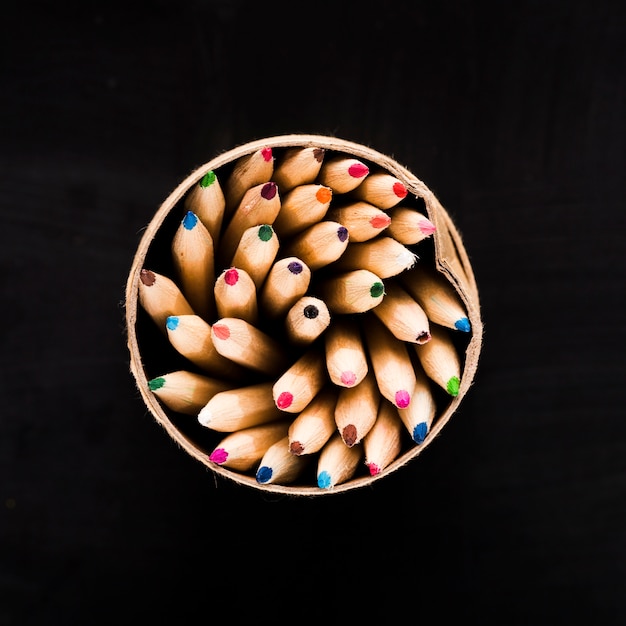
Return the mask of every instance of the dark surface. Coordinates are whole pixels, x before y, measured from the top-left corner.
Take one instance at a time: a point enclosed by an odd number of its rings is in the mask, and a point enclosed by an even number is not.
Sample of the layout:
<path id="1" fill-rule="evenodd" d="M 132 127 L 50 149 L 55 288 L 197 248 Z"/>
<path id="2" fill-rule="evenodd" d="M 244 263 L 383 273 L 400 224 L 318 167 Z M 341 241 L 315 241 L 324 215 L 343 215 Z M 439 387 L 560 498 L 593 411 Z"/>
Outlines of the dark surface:
<path id="1" fill-rule="evenodd" d="M 304 618 L 323 623 L 438 623 L 450 617 L 477 624 L 625 624 L 626 620 L 626 412 L 624 408 L 625 154 L 626 13 L 619 2 L 448 2 L 276 3 L 161 0 L 153 3 L 7 3 L 2 21 L 2 97 L 0 101 L 0 292 L 3 310 L 0 430 L 0 622 L 1 626 L 116 624 L 299 622 Z M 481 294 L 486 339 L 475 385 L 439 439 L 414 462 L 369 489 L 310 500 L 268 496 L 221 481 L 177 447 L 146 411 L 128 369 L 123 310 L 125 280 L 143 229 L 161 202 L 192 169 L 235 145 L 266 136 L 294 132 L 327 134 L 369 145 L 406 165 L 438 195 L 464 236 Z"/>

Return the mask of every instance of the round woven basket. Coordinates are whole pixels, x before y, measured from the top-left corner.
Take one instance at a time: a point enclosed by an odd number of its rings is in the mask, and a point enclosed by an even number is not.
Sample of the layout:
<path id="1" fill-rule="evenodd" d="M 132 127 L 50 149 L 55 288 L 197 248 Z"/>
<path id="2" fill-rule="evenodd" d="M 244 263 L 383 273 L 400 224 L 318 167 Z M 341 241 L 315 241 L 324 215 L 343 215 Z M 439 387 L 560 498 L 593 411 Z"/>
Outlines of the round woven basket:
<path id="1" fill-rule="evenodd" d="M 130 354 L 130 369 L 142 398 L 154 419 L 183 450 L 212 471 L 227 479 L 254 489 L 298 496 L 314 496 L 348 491 L 370 485 L 402 467 L 421 453 L 435 439 L 459 406 L 474 380 L 482 343 L 482 325 L 477 285 L 462 239 L 449 215 L 426 185 L 395 160 L 368 147 L 334 137 L 293 134 L 260 139 L 222 153 L 193 171 L 175 188 L 158 209 L 141 237 L 127 280 L 125 302 L 128 347 Z M 407 190 L 401 204 L 425 215 L 433 226 L 432 234 L 415 244 L 406 246 L 419 258 L 418 264 L 430 267 L 451 286 L 465 310 L 470 329 L 466 332 L 449 331 L 460 361 L 459 385 L 452 395 L 436 384 L 432 384 L 436 413 L 423 440 L 416 444 L 407 431 L 403 433 L 397 454 L 375 475 L 367 466 L 363 454 L 348 476 L 330 488 L 321 488 L 317 478 L 317 465 L 322 451 L 311 454 L 305 469 L 285 483 L 259 481 L 257 471 L 261 461 L 244 471 L 211 461 L 211 453 L 227 434 L 203 426 L 194 415 L 184 414 L 169 408 L 151 388 L 150 381 L 168 372 L 183 370 L 203 373 L 170 344 L 168 337 L 142 305 L 139 295 L 142 271 L 150 270 L 176 281 L 176 273 L 172 259 L 172 241 L 187 211 L 184 201 L 208 172 L 213 172 L 224 186 L 239 162 L 260 150 L 270 150 L 275 171 L 289 150 L 313 147 L 321 149 L 324 164 L 334 157 L 351 157 L 366 166 L 370 176 L 374 173 L 386 173 L 396 178 Z M 245 371 L 236 385 L 243 387 L 259 380 L 275 381 L 276 373 L 247 378 Z M 349 203 L 352 192 L 334 191 L 330 205 Z M 277 323 L 268 334 L 282 345 L 290 342 Z M 284 420 L 293 421 L 298 414 L 285 412 Z M 372 315 L 372 311 L 352 315 L 351 319 Z M 215 275 L 225 269 L 216 262 Z M 332 274 L 332 263 L 323 270 Z M 218 321 L 213 318 L 205 320 L 211 325 Z M 382 282 L 386 285 L 394 281 L 394 277 Z M 225 216 L 222 231 L 229 221 Z M 281 258 L 282 243 L 276 258 Z M 336 317 L 331 311 L 331 326 Z M 291 354 L 299 355 L 297 346 Z M 317 177 L 309 183 L 319 183 Z"/>

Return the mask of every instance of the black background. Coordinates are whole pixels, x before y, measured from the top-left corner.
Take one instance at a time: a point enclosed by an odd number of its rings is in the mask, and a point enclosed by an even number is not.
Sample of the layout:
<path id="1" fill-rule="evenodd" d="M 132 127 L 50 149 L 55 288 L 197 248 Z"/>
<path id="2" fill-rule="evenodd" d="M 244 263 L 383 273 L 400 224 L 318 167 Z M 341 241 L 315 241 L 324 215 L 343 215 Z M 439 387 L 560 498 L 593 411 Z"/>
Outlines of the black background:
<path id="1" fill-rule="evenodd" d="M 315 621 L 329 623 L 434 623 L 453 618 L 480 624 L 626 624 L 626 412 L 623 405 L 624 378 L 626 13 L 621 2 L 553 1 L 491 2 L 273 2 L 160 0 L 155 2 L 5 3 L 1 22 L 2 78 L 0 156 L 0 291 L 2 307 L 0 401 L 0 625 L 231 623 Z M 363 143 L 395 158 L 431 187 L 462 232 L 478 282 L 485 326 L 484 345 L 475 385 L 441 435 L 418 459 L 370 488 L 311 499 L 273 497 L 220 480 L 176 445 L 149 415 L 129 375 L 123 305 L 126 278 L 143 229 L 166 196 L 194 168 L 237 144 L 282 133 L 321 133 Z"/>

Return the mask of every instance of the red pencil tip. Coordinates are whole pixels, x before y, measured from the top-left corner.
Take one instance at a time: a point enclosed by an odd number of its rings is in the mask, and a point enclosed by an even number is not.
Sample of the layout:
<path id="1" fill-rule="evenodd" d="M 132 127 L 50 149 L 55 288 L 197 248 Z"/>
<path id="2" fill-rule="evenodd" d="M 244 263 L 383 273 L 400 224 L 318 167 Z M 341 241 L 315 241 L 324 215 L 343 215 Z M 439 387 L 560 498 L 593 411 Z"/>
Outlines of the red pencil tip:
<path id="1" fill-rule="evenodd" d="M 380 473 L 381 471 L 380 467 L 374 463 L 370 463 L 368 464 L 367 465 L 368 469 L 371 476 L 374 476 Z"/>
<path id="2" fill-rule="evenodd" d="M 276 400 L 276 405 L 279 409 L 283 410 L 287 408 L 292 404 L 293 400 L 293 396 L 290 392 L 286 391 L 281 393 Z"/>

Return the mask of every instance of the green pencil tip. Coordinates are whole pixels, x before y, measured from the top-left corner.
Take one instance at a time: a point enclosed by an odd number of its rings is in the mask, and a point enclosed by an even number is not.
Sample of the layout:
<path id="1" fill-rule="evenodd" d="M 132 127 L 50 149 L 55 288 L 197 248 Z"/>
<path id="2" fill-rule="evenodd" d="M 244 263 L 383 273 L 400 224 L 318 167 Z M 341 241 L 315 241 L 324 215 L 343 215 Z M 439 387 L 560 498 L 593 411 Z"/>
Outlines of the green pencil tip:
<path id="1" fill-rule="evenodd" d="M 151 391 L 153 391 L 157 390 L 161 388 L 165 385 L 165 378 L 161 377 L 158 377 L 153 379 L 148 382 L 148 386 Z"/>
<path id="2" fill-rule="evenodd" d="M 447 392 L 451 395 L 456 397 L 459 393 L 460 381 L 458 377 L 454 376 L 448 380 L 447 385 Z"/>
<path id="3" fill-rule="evenodd" d="M 215 172 L 211 170 L 206 173 L 200 181 L 199 183 L 201 187 L 205 188 L 211 186 L 216 180 L 216 176 Z"/>

